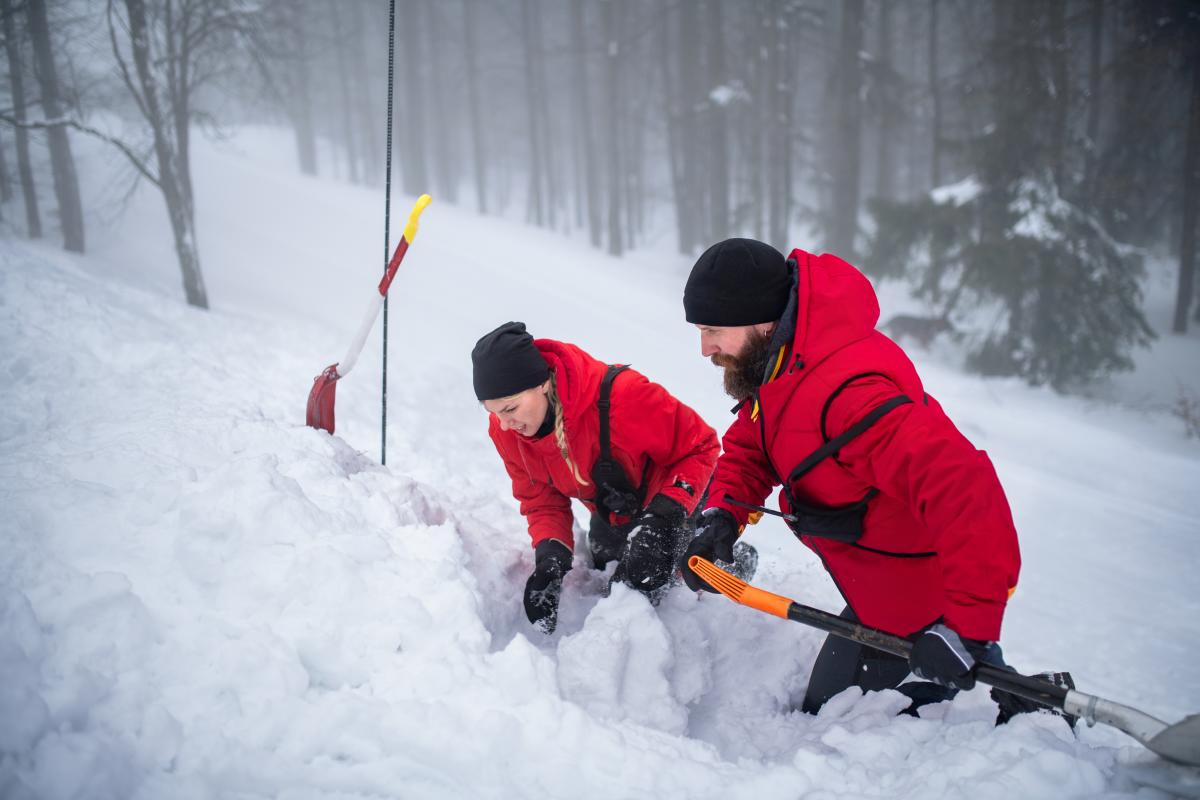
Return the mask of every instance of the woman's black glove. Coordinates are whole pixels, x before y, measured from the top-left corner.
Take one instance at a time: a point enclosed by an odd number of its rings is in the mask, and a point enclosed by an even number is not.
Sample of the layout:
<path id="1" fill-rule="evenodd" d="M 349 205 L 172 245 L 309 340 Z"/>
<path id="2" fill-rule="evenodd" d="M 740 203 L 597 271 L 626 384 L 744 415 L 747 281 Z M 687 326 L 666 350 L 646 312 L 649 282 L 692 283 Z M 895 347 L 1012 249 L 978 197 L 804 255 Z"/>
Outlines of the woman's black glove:
<path id="1" fill-rule="evenodd" d="M 571 550 L 563 543 L 555 539 L 547 539 L 539 543 L 535 549 L 535 567 L 526 584 L 524 594 L 524 608 L 530 622 L 547 634 L 553 633 L 556 627 L 558 606 L 563 577 L 571 568 L 572 556 Z"/>
<path id="2" fill-rule="evenodd" d="M 688 560 L 693 556 L 699 556 L 711 561 L 735 562 L 734 545 L 738 538 L 739 534 L 737 521 L 729 511 L 719 508 L 709 508 L 703 512 L 697 527 L 697 534 L 691 541 L 685 551 L 680 566 L 683 578 L 688 587 L 694 591 L 701 590 L 718 593 L 688 566 Z"/>
<path id="3" fill-rule="evenodd" d="M 644 592 L 650 592 L 663 586 L 669 581 L 674 570 L 677 548 L 688 513 L 683 505 L 662 494 L 654 497 L 630 530 L 626 553 L 622 562 L 624 579 L 634 588 Z"/>
<path id="4" fill-rule="evenodd" d="M 909 658 L 910 667 L 915 675 L 943 686 L 966 690 L 972 689 L 976 683 L 975 670 L 978 662 L 987 660 L 987 654 L 992 643 L 964 638 L 942 623 L 937 623 L 924 630 L 914 643 Z"/>

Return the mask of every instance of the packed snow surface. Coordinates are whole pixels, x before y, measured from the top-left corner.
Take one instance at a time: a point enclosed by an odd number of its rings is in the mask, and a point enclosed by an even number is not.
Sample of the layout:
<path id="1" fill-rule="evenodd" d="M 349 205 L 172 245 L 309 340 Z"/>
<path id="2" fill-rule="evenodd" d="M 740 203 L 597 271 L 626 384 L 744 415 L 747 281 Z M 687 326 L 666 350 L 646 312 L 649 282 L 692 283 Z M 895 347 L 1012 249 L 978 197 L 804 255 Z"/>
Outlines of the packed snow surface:
<path id="1" fill-rule="evenodd" d="M 423 798 L 1159 797 L 1200 787 L 1194 772 L 1163 764 L 1122 733 L 1032 713 L 1000 728 L 984 687 L 907 718 L 899 693 L 844 691 L 815 718 L 796 711 L 823 634 L 678 587 L 657 608 L 578 561 L 567 577 L 558 632 L 548 638 L 526 624 L 519 597 L 533 560 L 524 526 L 471 389 L 469 351 L 476 338 L 506 319 L 524 319 L 535 334 L 575 342 L 604 360 L 630 362 L 724 429 L 730 405 L 679 306 L 688 261 L 663 246 L 616 261 L 569 237 L 433 203 L 390 296 L 387 466 L 379 465 L 380 349 L 378 327 L 354 373 L 338 386 L 337 436 L 304 427 L 304 404 L 314 375 L 343 355 L 383 265 L 382 192 L 297 175 L 282 132 L 249 129 L 219 145 L 197 142 L 195 161 L 200 250 L 213 310 L 185 306 L 160 198 L 144 185 L 120 213 L 112 207 L 114 156 L 77 140 L 92 214 L 89 254 L 79 258 L 5 230 L 0 245 L 0 790 L 3 798 Z M 1009 660 L 1023 670 L 1070 669 L 1080 688 L 1174 721 L 1200 709 L 1200 447 L 1168 413 L 1060 396 L 1013 382 L 971 377 L 915 352 L 928 388 L 995 463 L 1015 509 L 1025 566 L 1001 639 Z M 747 534 L 763 555 L 755 584 L 836 613 L 841 599 L 819 564 L 783 527 L 767 521 Z M 1194 376 L 1196 340 L 1167 366 Z M 392 233 L 398 236 L 412 198 L 396 197 Z"/>

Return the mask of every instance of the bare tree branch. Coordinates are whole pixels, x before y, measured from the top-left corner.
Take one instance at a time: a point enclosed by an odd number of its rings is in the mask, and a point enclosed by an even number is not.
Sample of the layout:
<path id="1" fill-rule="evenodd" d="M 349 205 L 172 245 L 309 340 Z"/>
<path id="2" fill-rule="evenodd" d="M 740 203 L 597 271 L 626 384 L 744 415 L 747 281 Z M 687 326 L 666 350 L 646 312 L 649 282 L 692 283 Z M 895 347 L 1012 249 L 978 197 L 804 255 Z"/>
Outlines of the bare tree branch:
<path id="1" fill-rule="evenodd" d="M 131 146 L 116 137 L 72 119 L 65 118 L 53 120 L 32 120 L 20 121 L 6 113 L 0 113 L 0 120 L 16 128 L 33 129 L 49 129 L 57 127 L 68 127 L 102 140 L 112 145 L 121 151 L 129 160 L 137 171 L 156 186 L 162 188 L 159 180 L 149 169 L 144 162 L 133 150 Z"/>

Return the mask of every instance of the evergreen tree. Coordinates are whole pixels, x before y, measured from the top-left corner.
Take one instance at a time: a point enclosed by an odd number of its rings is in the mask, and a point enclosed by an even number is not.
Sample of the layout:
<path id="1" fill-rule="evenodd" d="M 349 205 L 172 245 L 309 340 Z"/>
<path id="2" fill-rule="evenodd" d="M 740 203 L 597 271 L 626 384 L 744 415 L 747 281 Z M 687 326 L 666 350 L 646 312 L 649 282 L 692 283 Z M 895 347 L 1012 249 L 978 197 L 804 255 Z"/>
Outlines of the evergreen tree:
<path id="1" fill-rule="evenodd" d="M 986 375 L 1019 375 L 1034 385 L 1047 383 L 1062 391 L 1074 383 L 1133 366 L 1129 351 L 1154 337 L 1141 311 L 1140 280 L 1145 272 L 1137 251 L 1116 242 L 1092 214 L 1063 198 L 1061 155 L 1065 118 L 1055 103 L 1066 102 L 1056 47 L 1061 36 L 1052 17 L 1034 1 L 996 2 L 993 35 L 981 66 L 990 77 L 991 90 L 983 99 L 988 125 L 967 147 L 973 178 L 911 203 L 872 202 L 877 228 L 867 268 L 880 277 L 907 273 L 917 295 L 961 325 L 968 312 L 989 313 L 989 326 L 972 337 L 967 364 Z"/>

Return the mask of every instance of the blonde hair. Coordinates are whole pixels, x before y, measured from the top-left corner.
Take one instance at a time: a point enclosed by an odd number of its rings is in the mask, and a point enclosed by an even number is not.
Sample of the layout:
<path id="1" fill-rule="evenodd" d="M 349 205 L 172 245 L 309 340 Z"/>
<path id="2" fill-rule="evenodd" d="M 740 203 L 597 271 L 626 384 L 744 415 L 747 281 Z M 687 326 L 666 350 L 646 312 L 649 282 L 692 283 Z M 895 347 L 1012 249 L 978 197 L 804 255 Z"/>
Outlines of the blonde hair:
<path id="1" fill-rule="evenodd" d="M 550 386 L 547 395 L 554 417 L 554 424 L 553 429 L 556 443 L 560 453 L 567 464 L 575 480 L 581 485 L 589 485 L 589 481 L 581 475 L 577 465 L 570 456 L 565 432 L 563 407 L 557 392 L 557 386 L 555 373 L 551 371 L 549 379 Z"/>

